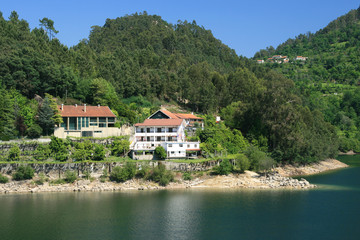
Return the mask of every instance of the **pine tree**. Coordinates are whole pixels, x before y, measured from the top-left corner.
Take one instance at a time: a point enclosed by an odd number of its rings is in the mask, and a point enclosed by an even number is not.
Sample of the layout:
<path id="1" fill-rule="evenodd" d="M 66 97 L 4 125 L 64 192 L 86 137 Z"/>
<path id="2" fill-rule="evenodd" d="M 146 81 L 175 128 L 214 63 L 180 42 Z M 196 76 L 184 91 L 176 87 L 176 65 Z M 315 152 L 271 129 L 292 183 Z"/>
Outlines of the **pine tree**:
<path id="1" fill-rule="evenodd" d="M 51 134 L 54 130 L 55 121 L 53 120 L 54 112 L 50 105 L 51 103 L 50 99 L 47 97 L 45 97 L 45 98 L 41 105 L 39 109 L 38 118 L 38 122 L 41 127 L 43 130 L 43 134 L 47 135 Z"/>

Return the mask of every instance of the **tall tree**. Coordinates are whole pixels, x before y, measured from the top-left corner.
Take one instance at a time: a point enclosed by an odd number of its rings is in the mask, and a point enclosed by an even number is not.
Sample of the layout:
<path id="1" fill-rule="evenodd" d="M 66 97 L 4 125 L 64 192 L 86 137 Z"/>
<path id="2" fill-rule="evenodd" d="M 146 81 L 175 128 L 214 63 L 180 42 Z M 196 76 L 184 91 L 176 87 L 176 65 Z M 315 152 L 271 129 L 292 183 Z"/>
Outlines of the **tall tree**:
<path id="1" fill-rule="evenodd" d="M 46 135 L 52 134 L 54 130 L 55 123 L 53 119 L 54 113 L 53 109 L 51 107 L 51 102 L 49 98 L 47 97 L 45 97 L 39 109 L 38 116 L 38 122 L 41 127 L 43 130 L 43 134 Z"/>
<path id="2" fill-rule="evenodd" d="M 45 28 L 50 40 L 52 40 L 56 33 L 57 34 L 59 31 L 56 30 L 54 26 L 54 21 L 50 19 L 46 18 L 44 18 L 40 20 L 39 19 L 40 23 L 39 25 L 43 28 Z"/>

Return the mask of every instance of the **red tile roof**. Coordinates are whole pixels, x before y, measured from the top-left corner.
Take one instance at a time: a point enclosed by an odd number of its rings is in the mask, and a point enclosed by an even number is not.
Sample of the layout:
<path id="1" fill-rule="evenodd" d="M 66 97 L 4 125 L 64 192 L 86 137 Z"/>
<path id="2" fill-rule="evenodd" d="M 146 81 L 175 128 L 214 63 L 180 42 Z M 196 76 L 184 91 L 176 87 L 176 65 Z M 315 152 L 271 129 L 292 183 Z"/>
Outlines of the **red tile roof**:
<path id="1" fill-rule="evenodd" d="M 58 108 L 62 117 L 116 117 L 116 115 L 112 112 L 108 106 L 86 106 L 86 111 L 84 111 L 84 106 L 80 105 L 77 106 L 73 105 L 63 105 L 63 111 L 61 105 L 58 105 Z"/>
<path id="2" fill-rule="evenodd" d="M 192 114 L 176 113 L 174 113 L 178 118 L 183 119 L 204 119 L 199 117 L 198 117 Z"/>
<path id="3" fill-rule="evenodd" d="M 165 109 L 160 109 L 162 110 L 159 110 L 150 116 L 148 119 L 159 111 L 163 112 L 163 113 L 169 117 L 171 118 L 169 119 L 204 119 L 199 117 L 198 117 L 192 114 L 178 113 L 173 113 Z"/>
<path id="4" fill-rule="evenodd" d="M 143 123 L 138 123 L 134 125 L 136 126 L 180 126 L 184 120 L 182 119 L 146 119 Z"/>
<path id="5" fill-rule="evenodd" d="M 169 111 L 165 109 L 163 109 L 159 110 L 168 116 L 172 119 L 177 119 L 178 117 L 173 113 L 172 113 Z"/>

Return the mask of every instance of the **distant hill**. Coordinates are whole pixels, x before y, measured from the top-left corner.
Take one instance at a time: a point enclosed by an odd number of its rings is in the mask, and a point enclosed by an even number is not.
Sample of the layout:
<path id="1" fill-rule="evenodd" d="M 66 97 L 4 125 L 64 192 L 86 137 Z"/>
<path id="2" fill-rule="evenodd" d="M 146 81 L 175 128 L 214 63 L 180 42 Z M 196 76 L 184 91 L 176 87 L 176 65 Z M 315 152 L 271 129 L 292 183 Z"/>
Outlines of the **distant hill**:
<path id="1" fill-rule="evenodd" d="M 283 55 L 287 56 L 292 64 L 271 64 L 271 68 L 277 68 L 288 77 L 296 81 L 306 80 L 328 82 L 333 82 L 351 84 L 358 84 L 360 80 L 360 9 L 353 10 L 331 22 L 324 28 L 318 31 L 314 34 L 310 33 L 302 34 L 298 35 L 295 39 L 290 39 L 280 45 L 275 49 L 270 46 L 265 50 L 261 50 L 254 55 L 254 59 L 266 59 L 275 55 Z M 308 57 L 305 63 L 302 61 L 295 61 L 296 56 Z"/>

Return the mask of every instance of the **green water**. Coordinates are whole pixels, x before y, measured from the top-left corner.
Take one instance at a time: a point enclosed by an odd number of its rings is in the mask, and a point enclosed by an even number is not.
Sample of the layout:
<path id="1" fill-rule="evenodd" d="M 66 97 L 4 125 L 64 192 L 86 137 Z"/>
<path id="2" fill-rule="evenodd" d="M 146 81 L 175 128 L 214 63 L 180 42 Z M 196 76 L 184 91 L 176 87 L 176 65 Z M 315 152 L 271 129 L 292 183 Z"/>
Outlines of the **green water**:
<path id="1" fill-rule="evenodd" d="M 347 156 L 340 159 L 345 162 L 351 163 L 352 167 L 345 169 L 308 177 L 309 182 L 321 185 L 319 189 L 312 190 L 253 190 L 209 191 L 201 190 L 159 191 L 80 193 L 57 193 L 0 195 L 0 239 L 360 239 L 360 156 Z"/>

